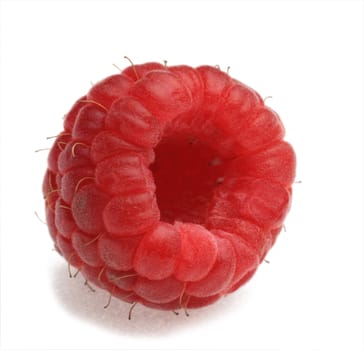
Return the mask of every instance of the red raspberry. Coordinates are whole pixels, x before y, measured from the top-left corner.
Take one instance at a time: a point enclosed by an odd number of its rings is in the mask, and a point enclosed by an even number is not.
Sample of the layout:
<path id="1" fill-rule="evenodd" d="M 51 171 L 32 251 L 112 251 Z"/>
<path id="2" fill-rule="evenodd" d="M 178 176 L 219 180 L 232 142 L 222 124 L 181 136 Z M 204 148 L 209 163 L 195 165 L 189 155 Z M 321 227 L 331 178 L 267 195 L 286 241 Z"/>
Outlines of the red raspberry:
<path id="1" fill-rule="evenodd" d="M 284 128 L 277 114 L 269 108 L 255 91 L 214 67 L 202 66 L 195 69 L 187 66 L 167 67 L 156 63 L 129 66 L 120 74 L 111 76 L 94 85 L 86 96 L 80 98 L 70 110 L 64 121 L 64 131 L 57 137 L 50 152 L 43 187 L 48 227 L 57 250 L 72 265 L 81 271 L 87 280 L 109 291 L 112 295 L 130 303 L 138 302 L 150 307 L 166 310 L 201 307 L 215 302 L 222 296 L 235 290 L 250 279 L 274 242 L 281 229 L 291 201 L 291 188 L 295 175 L 295 155 L 291 146 L 283 140 Z"/>

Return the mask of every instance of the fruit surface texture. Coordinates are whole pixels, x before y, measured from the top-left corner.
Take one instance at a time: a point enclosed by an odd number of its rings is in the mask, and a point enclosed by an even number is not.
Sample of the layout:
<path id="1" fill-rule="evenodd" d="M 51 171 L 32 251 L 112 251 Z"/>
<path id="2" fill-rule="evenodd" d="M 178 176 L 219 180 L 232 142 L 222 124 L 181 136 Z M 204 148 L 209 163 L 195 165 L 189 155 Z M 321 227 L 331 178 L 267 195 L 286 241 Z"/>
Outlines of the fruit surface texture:
<path id="1" fill-rule="evenodd" d="M 48 164 L 43 183 L 47 225 L 56 249 L 88 282 L 108 291 L 113 296 L 129 303 L 140 303 L 148 307 L 164 310 L 172 310 L 203 307 L 236 290 L 251 278 L 276 240 L 291 205 L 292 185 L 295 177 L 296 159 L 292 146 L 284 140 L 285 130 L 278 114 L 268 107 L 257 92 L 214 66 L 201 66 L 194 68 L 185 65 L 171 66 L 151 62 L 129 66 L 118 74 L 110 76 L 92 86 L 89 92 L 77 100 L 65 117 L 63 130 L 56 138 L 48 156 Z"/>

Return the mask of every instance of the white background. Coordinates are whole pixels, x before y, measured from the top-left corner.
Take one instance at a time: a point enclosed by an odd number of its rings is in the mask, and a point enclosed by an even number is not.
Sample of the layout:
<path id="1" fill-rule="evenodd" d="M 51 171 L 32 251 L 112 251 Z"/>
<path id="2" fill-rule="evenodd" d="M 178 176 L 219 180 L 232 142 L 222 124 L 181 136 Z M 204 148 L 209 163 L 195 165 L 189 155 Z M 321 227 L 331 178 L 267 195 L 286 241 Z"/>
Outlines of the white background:
<path id="1" fill-rule="evenodd" d="M 1 193 L 1 349 L 290 349 L 363 349 L 363 41 L 363 1 L 71 1 L 29 1 L 1 1 L 1 75 Z M 65 261 L 54 252 L 46 227 L 35 217 L 34 210 L 44 219 L 42 197 L 40 189 L 48 152 L 33 152 L 52 144 L 45 138 L 61 131 L 63 116 L 75 100 L 90 88 L 90 83 L 117 72 L 112 62 L 122 68 L 128 65 L 123 55 L 127 55 L 136 63 L 168 60 L 168 64 L 219 65 L 223 69 L 230 65 L 230 74 L 259 91 L 263 97 L 274 96 L 266 102 L 279 113 L 286 127 L 288 139 L 296 149 L 298 162 L 297 179 L 303 183 L 294 185 L 293 205 L 286 222 L 287 231 L 282 233 L 268 257 L 270 264 L 263 264 L 253 280 L 236 293 L 205 309 L 191 311 L 190 318 L 136 306 L 131 322 L 127 318 L 129 307 L 113 298 L 110 308 L 103 310 L 109 296 L 99 289 L 95 294 L 83 285 L 82 276 L 69 280 Z"/>

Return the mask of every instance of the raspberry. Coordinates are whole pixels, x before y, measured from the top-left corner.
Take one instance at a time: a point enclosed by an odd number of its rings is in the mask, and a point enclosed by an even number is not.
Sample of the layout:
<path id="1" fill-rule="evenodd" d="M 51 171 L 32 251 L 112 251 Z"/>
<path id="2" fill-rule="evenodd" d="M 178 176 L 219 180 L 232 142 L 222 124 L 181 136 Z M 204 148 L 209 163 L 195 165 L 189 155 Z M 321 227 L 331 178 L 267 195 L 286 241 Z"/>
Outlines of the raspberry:
<path id="1" fill-rule="evenodd" d="M 139 65 L 131 65 L 119 74 L 108 77 L 93 86 L 87 94 L 76 101 L 64 120 L 64 129 L 57 137 L 50 151 L 43 186 L 48 227 L 57 251 L 88 280 L 121 300 L 163 310 L 171 310 L 202 307 L 215 302 L 223 295 L 233 292 L 250 279 L 276 240 L 290 207 L 296 162 L 293 147 L 283 139 L 285 131 L 279 116 L 267 106 L 257 92 L 214 67 L 204 66 L 193 68 L 184 65 L 168 67 L 152 62 Z"/>

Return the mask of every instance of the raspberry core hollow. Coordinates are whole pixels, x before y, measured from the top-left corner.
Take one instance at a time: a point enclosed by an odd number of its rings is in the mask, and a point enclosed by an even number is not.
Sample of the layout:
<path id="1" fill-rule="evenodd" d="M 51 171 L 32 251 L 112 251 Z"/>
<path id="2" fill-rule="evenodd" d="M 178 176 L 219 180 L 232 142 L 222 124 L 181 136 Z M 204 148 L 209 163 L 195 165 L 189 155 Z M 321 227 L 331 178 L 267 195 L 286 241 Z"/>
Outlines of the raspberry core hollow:
<path id="1" fill-rule="evenodd" d="M 215 302 L 223 295 L 233 292 L 250 279 L 275 241 L 281 229 L 291 201 L 291 188 L 295 175 L 295 154 L 290 144 L 283 140 L 284 128 L 278 115 L 266 105 L 257 92 L 215 67 L 167 66 L 152 62 L 128 67 L 119 74 L 108 77 L 92 86 L 89 92 L 75 103 L 64 119 L 64 129 L 57 137 L 51 149 L 43 184 L 47 223 L 57 251 L 91 283 L 109 291 L 111 295 L 129 303 L 139 303 L 152 308 L 171 310 L 202 307 Z"/>

